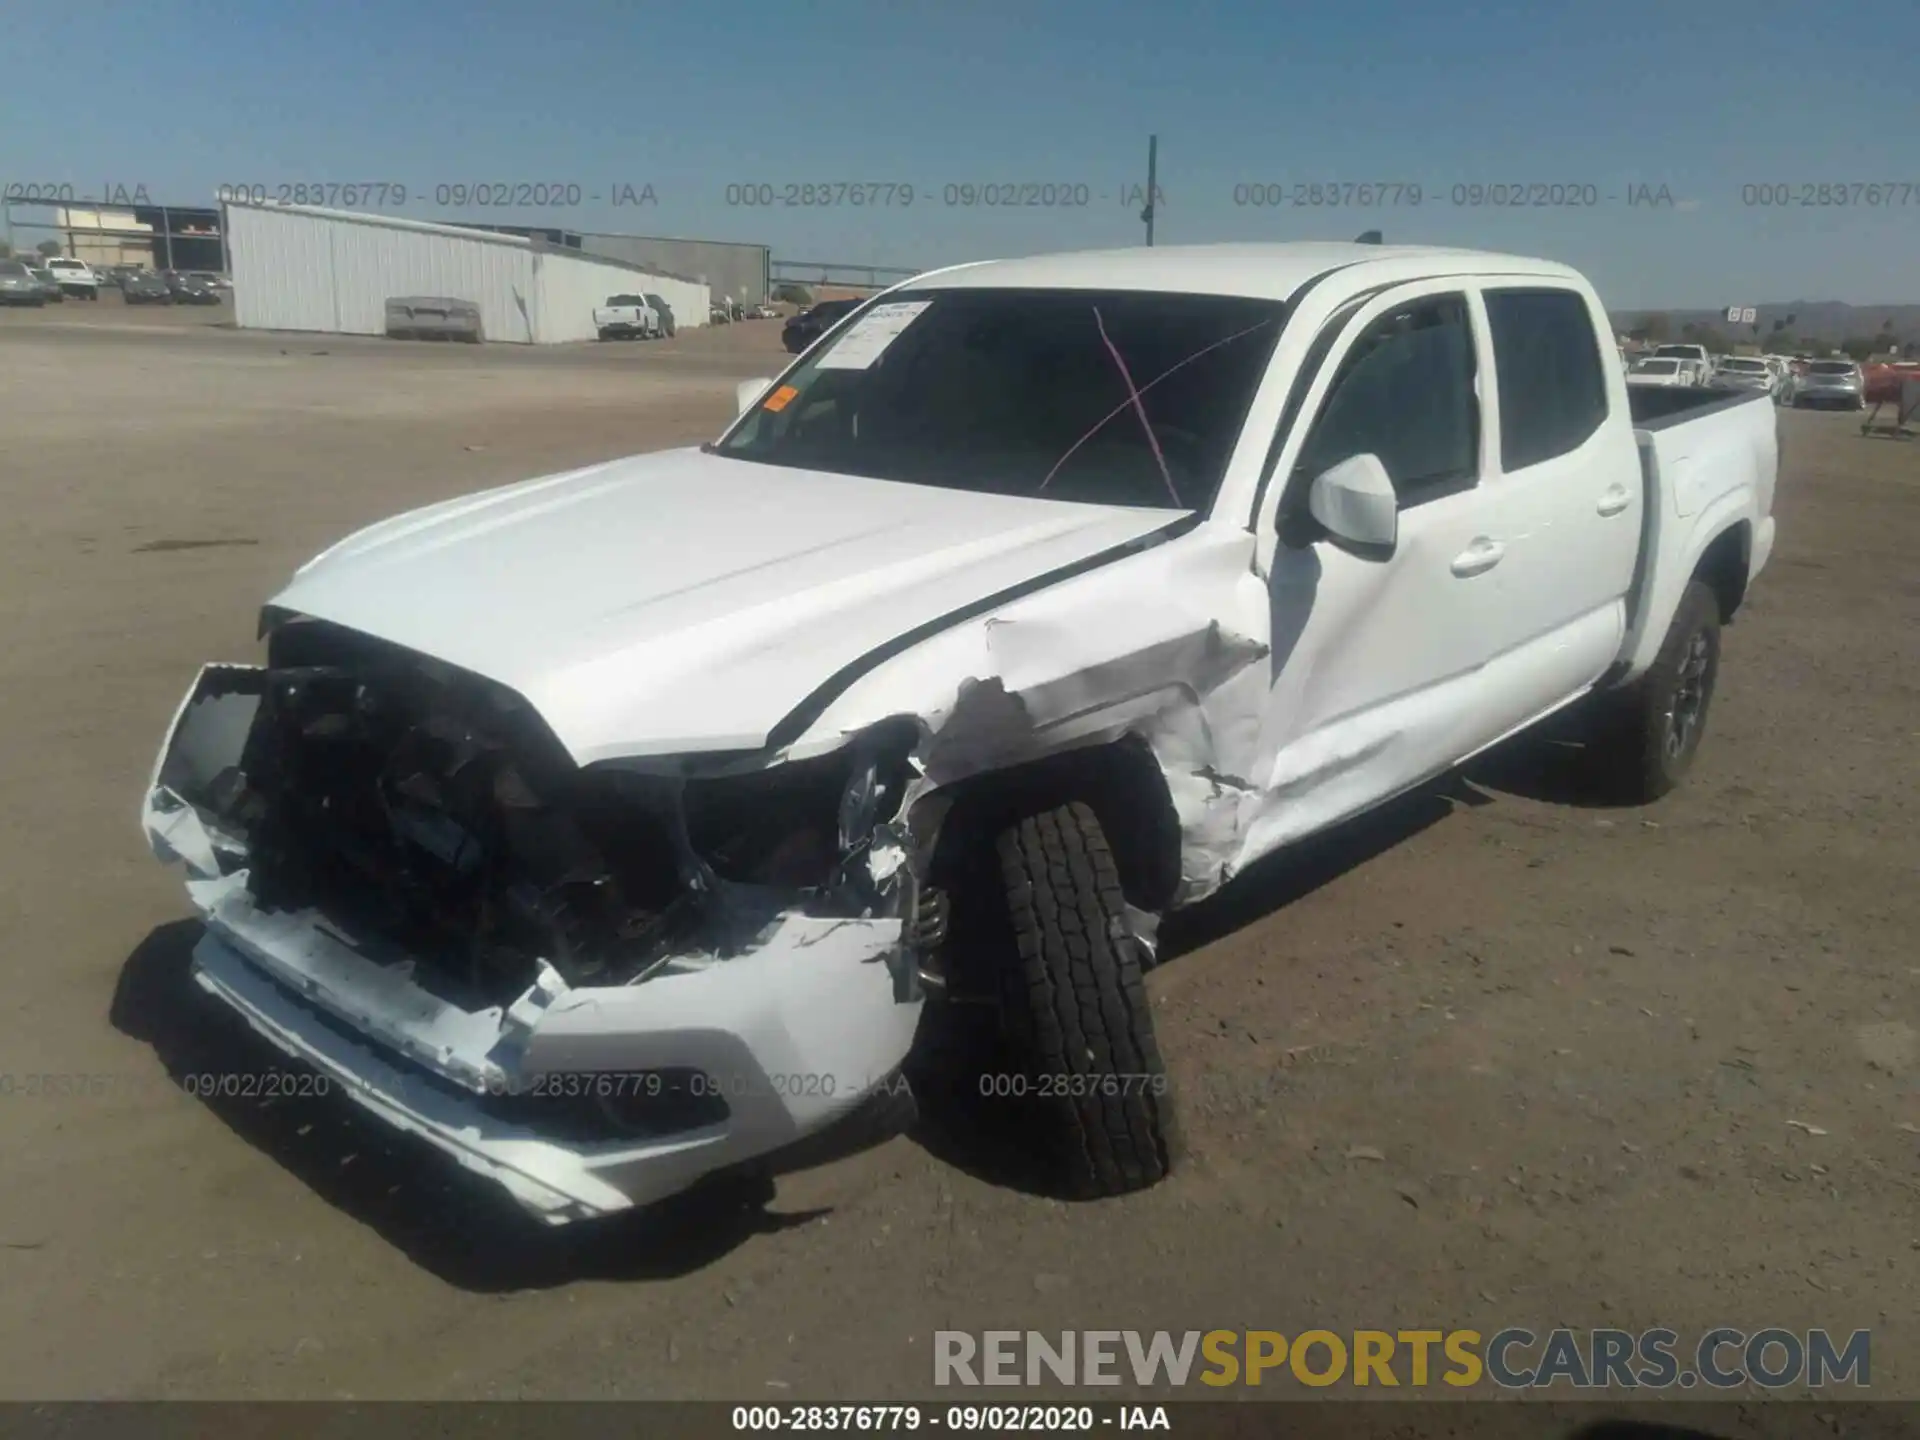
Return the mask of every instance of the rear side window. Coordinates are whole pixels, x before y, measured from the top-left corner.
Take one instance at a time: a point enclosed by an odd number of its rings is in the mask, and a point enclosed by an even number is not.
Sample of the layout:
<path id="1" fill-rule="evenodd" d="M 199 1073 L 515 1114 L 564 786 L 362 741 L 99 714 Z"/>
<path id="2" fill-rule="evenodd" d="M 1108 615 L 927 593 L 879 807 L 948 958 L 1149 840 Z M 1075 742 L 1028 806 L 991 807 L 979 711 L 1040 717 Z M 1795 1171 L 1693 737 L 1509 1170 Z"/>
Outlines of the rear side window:
<path id="1" fill-rule="evenodd" d="M 1594 433 L 1607 415 L 1607 399 L 1599 343 L 1584 299 L 1572 291 L 1511 289 L 1485 292 L 1498 383 L 1502 469 L 1508 473 L 1570 453 Z"/>

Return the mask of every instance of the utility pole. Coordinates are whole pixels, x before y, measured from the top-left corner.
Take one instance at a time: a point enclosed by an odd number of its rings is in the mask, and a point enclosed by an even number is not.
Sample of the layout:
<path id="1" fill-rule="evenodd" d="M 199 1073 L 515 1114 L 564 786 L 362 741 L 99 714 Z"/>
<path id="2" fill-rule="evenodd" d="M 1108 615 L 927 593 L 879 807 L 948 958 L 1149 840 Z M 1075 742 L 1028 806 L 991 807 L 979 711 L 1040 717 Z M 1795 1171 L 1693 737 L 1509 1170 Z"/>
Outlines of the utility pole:
<path id="1" fill-rule="evenodd" d="M 1145 244 L 1151 248 L 1154 242 L 1155 203 L 1157 196 L 1157 135 L 1149 135 L 1146 200 L 1141 216 L 1146 228 Z"/>

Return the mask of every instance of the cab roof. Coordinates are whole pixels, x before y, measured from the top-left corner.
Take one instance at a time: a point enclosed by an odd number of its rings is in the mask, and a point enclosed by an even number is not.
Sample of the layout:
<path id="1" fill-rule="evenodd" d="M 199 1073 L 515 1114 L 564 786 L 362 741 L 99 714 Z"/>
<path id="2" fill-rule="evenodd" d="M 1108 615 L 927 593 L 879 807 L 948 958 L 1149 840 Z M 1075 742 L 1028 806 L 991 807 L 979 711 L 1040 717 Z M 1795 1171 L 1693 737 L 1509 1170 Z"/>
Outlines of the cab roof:
<path id="1" fill-rule="evenodd" d="M 1437 276 L 1487 274 L 1517 275 L 1581 283 L 1581 276 L 1569 267 L 1546 260 L 1458 248 L 1314 242 L 1290 242 L 1141 247 L 1085 251 L 973 263 L 926 273 L 903 285 L 914 290 L 976 288 L 1132 290 L 1147 292 L 1208 294 L 1286 300 L 1309 282 L 1336 271 L 1352 269 L 1354 284 L 1401 278 L 1405 272 Z"/>

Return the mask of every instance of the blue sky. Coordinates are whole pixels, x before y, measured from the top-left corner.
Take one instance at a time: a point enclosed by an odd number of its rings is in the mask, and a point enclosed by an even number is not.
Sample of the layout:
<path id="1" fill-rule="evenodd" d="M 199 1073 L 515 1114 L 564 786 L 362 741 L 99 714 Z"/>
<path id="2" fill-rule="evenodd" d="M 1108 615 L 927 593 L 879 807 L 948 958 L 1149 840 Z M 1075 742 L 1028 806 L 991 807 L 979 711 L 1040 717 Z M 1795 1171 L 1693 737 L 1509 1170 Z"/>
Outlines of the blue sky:
<path id="1" fill-rule="evenodd" d="M 1350 237 L 1377 226 L 1392 240 L 1474 245 L 1545 255 L 1584 267 L 1615 307 L 1839 299 L 1863 304 L 1920 301 L 1920 79 L 1898 11 L 1752 0 L 1636 3 L 1143 3 L 1139 0 L 811 0 L 799 5 L 384 0 L 63 2 L 7 8 L 5 78 L 0 80 L 0 181 L 142 186 L 157 200 L 205 204 L 219 183 L 398 181 L 414 193 L 401 214 L 761 241 L 779 257 L 915 266 L 1034 251 L 1139 243 L 1143 231 L 1123 189 L 1143 183 L 1147 134 L 1160 134 L 1159 242 Z M 728 184 L 892 182 L 916 187 L 913 206 L 752 209 L 727 202 Z M 1236 184 L 1316 182 L 1421 184 L 1423 204 L 1386 209 L 1236 205 Z M 1744 186 L 1894 181 L 1907 201 L 1879 208 L 1768 208 L 1742 203 Z M 437 185 L 526 181 L 579 185 L 577 208 L 465 210 L 431 203 Z M 1534 182 L 1596 187 L 1594 209 L 1501 209 L 1450 204 L 1455 183 Z M 1087 187 L 1085 208 L 949 207 L 945 186 L 1032 181 Z M 616 185 L 653 186 L 655 204 L 620 208 L 607 202 Z M 1636 184 L 1678 203 L 1628 206 Z"/>

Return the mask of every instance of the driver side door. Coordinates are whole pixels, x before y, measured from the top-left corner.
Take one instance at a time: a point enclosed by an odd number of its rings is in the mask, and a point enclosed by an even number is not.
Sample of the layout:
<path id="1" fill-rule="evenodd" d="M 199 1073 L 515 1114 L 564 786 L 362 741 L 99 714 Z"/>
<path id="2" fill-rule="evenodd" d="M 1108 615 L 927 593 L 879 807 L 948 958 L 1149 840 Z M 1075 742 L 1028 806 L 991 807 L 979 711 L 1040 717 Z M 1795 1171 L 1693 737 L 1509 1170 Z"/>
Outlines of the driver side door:
<path id="1" fill-rule="evenodd" d="M 1463 279 L 1398 286 L 1332 323 L 1339 331 L 1296 411 L 1295 433 L 1279 435 L 1264 524 L 1276 529 L 1268 578 L 1273 644 L 1271 681 L 1261 718 L 1255 805 L 1238 865 L 1371 807 L 1443 771 L 1482 743 L 1482 671 L 1492 649 L 1484 578 L 1501 559 L 1484 479 L 1492 465 L 1480 400 L 1493 375 L 1490 345 Z M 1397 534 L 1391 549 L 1362 551 L 1328 532 L 1308 508 L 1314 478 L 1339 462 L 1364 453 L 1379 457 L 1393 486 Z"/>

